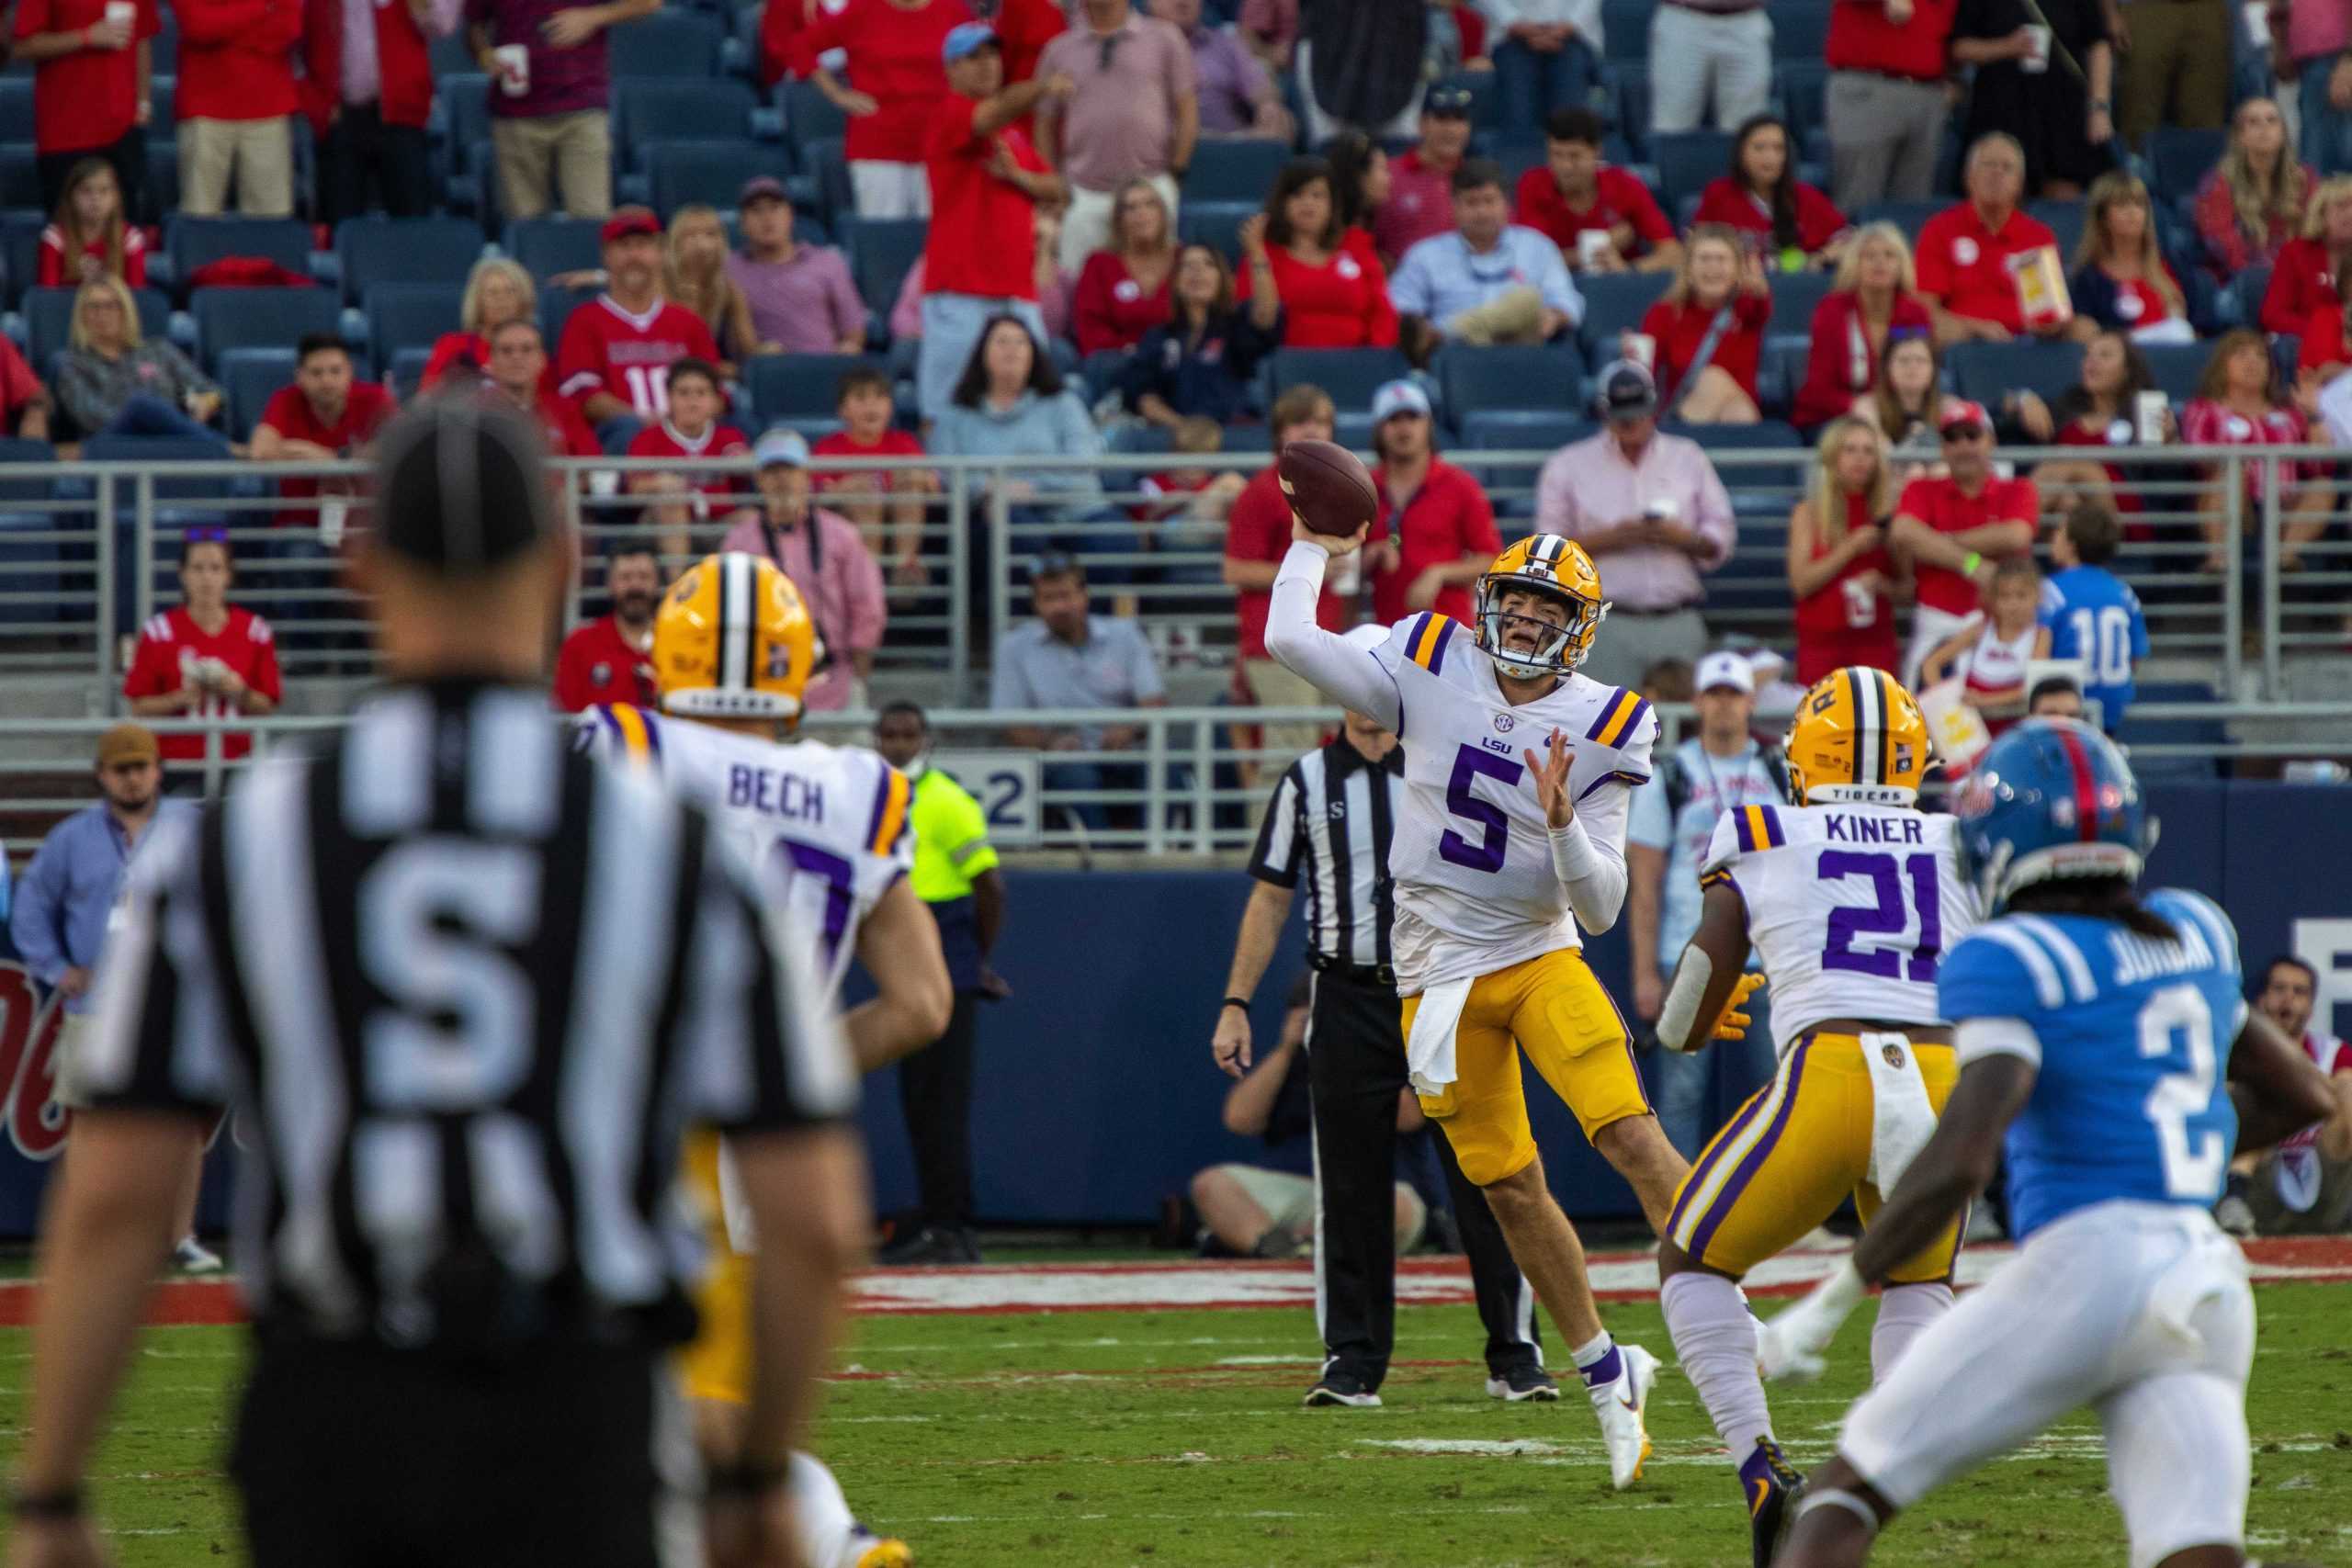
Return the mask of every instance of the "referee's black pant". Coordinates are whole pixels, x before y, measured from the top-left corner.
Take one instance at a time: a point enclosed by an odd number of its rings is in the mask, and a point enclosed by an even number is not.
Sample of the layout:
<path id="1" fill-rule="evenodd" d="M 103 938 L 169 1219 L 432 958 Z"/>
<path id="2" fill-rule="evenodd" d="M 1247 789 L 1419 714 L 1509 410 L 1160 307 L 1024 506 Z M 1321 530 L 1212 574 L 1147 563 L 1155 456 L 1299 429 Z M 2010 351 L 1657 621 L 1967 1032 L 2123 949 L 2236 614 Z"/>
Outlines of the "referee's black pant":
<path id="1" fill-rule="evenodd" d="M 1358 966 L 1333 966 L 1315 974 L 1307 1040 L 1319 1213 L 1318 1323 L 1329 1362 L 1355 1371 L 1375 1389 L 1385 1377 L 1393 1350 L 1395 1293 L 1395 1159 L 1398 1095 L 1408 1085 L 1400 1003 L 1392 982 Z M 1487 1332 L 1485 1357 L 1491 1373 L 1541 1357 L 1531 1292 L 1480 1190 L 1466 1180 L 1441 1128 L 1434 1138 L 1472 1274 L 1477 1307 Z"/>

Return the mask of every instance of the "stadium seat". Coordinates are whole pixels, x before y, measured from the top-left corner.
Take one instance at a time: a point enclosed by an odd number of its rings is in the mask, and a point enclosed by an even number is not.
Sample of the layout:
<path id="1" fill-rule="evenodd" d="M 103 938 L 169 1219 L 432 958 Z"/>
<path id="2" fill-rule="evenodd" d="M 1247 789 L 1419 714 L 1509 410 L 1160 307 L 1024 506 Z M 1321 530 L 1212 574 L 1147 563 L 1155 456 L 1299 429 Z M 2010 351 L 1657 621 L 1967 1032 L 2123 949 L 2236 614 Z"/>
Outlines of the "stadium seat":
<path id="1" fill-rule="evenodd" d="M 2227 129 L 2185 128 L 2163 124 L 2151 130 L 2144 141 L 2143 154 L 2150 185 L 2160 204 L 2172 204 L 2193 197 L 2200 182 L 2218 164 L 2227 146 Z"/>
<path id="2" fill-rule="evenodd" d="M 1730 133 L 1713 130 L 1697 130 L 1652 135 L 1649 157 L 1658 170 L 1657 194 L 1669 211 L 1686 198 L 1695 198 L 1708 183 L 1724 174 L 1729 164 L 1733 139 Z"/>
<path id="3" fill-rule="evenodd" d="M 1873 203 L 1862 209 L 1860 212 L 1849 215 L 1859 223 L 1883 221 L 1891 222 L 1905 234 L 1916 248 L 1917 238 L 1923 225 L 1931 218 L 1954 205 L 1951 200 L 1940 198 L 1929 198 L 1921 200 L 1891 200 Z"/>
<path id="4" fill-rule="evenodd" d="M 1514 198 L 1521 177 L 1530 169 L 1544 166 L 1547 161 L 1546 138 L 1540 130 L 1532 131 L 1514 128 L 1487 132 L 1481 140 L 1480 154 L 1495 161 L 1502 170 L 1506 195 Z"/>
<path id="5" fill-rule="evenodd" d="M 2074 385 L 2078 378 L 2081 355 L 2080 344 L 2024 340 L 2005 343 L 1974 343 L 1954 345 L 1944 360 L 1959 395 L 1993 406 L 2006 392 L 2029 389 L 2047 398 Z"/>
<path id="6" fill-rule="evenodd" d="M 1818 62 L 1824 58 L 1830 9 L 1829 0 L 1776 0 L 1770 9 L 1773 30 L 1772 51 L 1777 71 L 1784 62 Z"/>
<path id="7" fill-rule="evenodd" d="M 35 209 L 7 211 L 0 211 L 0 277 L 4 277 L 6 300 L 12 306 L 27 288 L 34 288 L 38 275 L 40 236 L 49 216 Z"/>
<path id="8" fill-rule="evenodd" d="M 1662 423 L 1661 429 L 1690 438 L 1713 451 L 1781 450 L 1800 446 L 1804 444 L 1792 427 L 1781 422 L 1769 420 L 1747 423 L 1690 425 L 1670 421 Z M 1779 478 L 1783 470 L 1751 468 L 1749 472 Z"/>
<path id="9" fill-rule="evenodd" d="M 185 300 L 189 289 L 189 279 L 200 267 L 228 257 L 263 258 L 300 276 L 309 276 L 312 233 L 311 226 L 294 219 L 266 219 L 233 216 L 201 218 L 174 216 L 170 221 L 164 249 L 170 286 L 176 298 Z"/>
<path id="10" fill-rule="evenodd" d="M 409 219 L 369 217 L 345 220 L 335 231 L 335 246 L 340 261 L 343 295 L 348 302 L 357 303 L 377 285 L 396 282 L 463 284 L 483 248 L 483 227 L 472 220 L 447 216 Z"/>
<path id="11" fill-rule="evenodd" d="M 1368 454 L 1373 450 L 1374 423 L 1367 410 L 1337 412 L 1334 422 L 1334 442 L 1353 452 Z"/>
<path id="12" fill-rule="evenodd" d="M 1458 457 L 1488 492 L 1503 518 L 1529 519 L 1534 515 L 1534 491 L 1543 462 L 1562 446 L 1591 435 L 1598 426 L 1569 412 L 1551 410 L 1474 410 L 1462 416 L 1463 441 Z M 1528 461 L 1502 463 L 1479 460 L 1475 454 L 1506 451 L 1539 454 Z"/>
<path id="13" fill-rule="evenodd" d="M 1244 202 L 1185 202 L 1181 206 L 1178 223 L 1180 240 L 1186 243 L 1199 243 L 1214 246 L 1230 261 L 1238 254 L 1238 231 L 1248 218 L 1263 210 L 1262 200 Z"/>
<path id="14" fill-rule="evenodd" d="M 247 441 L 275 392 L 293 381 L 298 368 L 296 353 L 291 347 L 249 346 L 231 350 L 220 355 L 215 376 L 223 389 L 227 429 L 233 440 Z"/>
<path id="15" fill-rule="evenodd" d="M 30 142 L 35 137 L 33 83 L 28 76 L 0 77 L 0 142 Z"/>
<path id="16" fill-rule="evenodd" d="M 1182 181 L 1182 201 L 1242 201 L 1262 203 L 1292 151 L 1283 141 L 1257 138 L 1204 138 L 1199 143 Z"/>
<path id="17" fill-rule="evenodd" d="M 1479 347 L 1448 346 L 1440 350 L 1433 366 L 1441 389 L 1441 411 L 1448 425 L 1458 434 L 1466 434 L 1464 420 L 1476 411 L 1573 407 L 1582 400 L 1586 370 L 1581 353 L 1572 343 L 1555 345 Z"/>
<path id="18" fill-rule="evenodd" d="M 1775 334 L 1809 333 L 1814 314 L 1823 299 L 1833 289 L 1833 274 L 1816 269 L 1798 273 L 1774 272 L 1768 278 L 1773 307 L 1770 331 Z"/>
<path id="19" fill-rule="evenodd" d="M 689 82 L 661 80 L 621 80 L 614 85 L 618 112 L 611 141 L 628 158 L 647 144 L 678 141 L 743 141 L 749 138 L 751 118 L 756 101 L 750 88 L 740 83 L 720 80 Z"/>
<path id="20" fill-rule="evenodd" d="M 2027 213 L 2051 228 L 2056 239 L 2063 265 L 2071 270 L 2075 251 L 2081 241 L 2086 220 L 2086 203 L 2079 199 L 2067 201 L 2038 201 L 2027 204 Z"/>
<path id="21" fill-rule="evenodd" d="M 2177 409 L 2195 397 L 2198 384 L 2211 354 L 2211 346 L 2206 344 L 2143 344 L 2140 346 L 2154 376 L 2155 386 L 2165 393 Z"/>
<path id="22" fill-rule="evenodd" d="M 786 83 L 779 94 L 785 119 L 786 141 L 803 151 L 820 141 L 844 138 L 847 117 L 810 81 L 796 81 Z"/>
<path id="23" fill-rule="evenodd" d="M 1432 87 L 1457 88 L 1472 94 L 1471 121 L 1475 131 L 1487 131 L 1501 128 L 1501 109 L 1495 74 L 1492 71 L 1458 70 L 1431 84 Z"/>
<path id="24" fill-rule="evenodd" d="M 1817 57 L 1802 61 L 1781 57 L 1774 62 L 1775 91 L 1779 107 L 1795 148 L 1803 149 L 1809 134 L 1822 130 L 1826 124 L 1826 88 L 1828 66 Z"/>
<path id="25" fill-rule="evenodd" d="M 1618 333 L 1638 330 L 1642 317 L 1672 281 L 1672 275 L 1664 272 L 1627 273 L 1587 276 L 1577 280 L 1587 306 L 1579 333 L 1588 361 L 1596 367 L 1618 357 Z"/>
<path id="26" fill-rule="evenodd" d="M 208 367 L 218 365 L 221 355 L 231 349 L 251 346 L 283 347 L 310 333 L 339 332 L 342 308 L 332 291 L 322 288 L 206 288 L 194 291 L 189 304 L 197 330 L 198 358 Z"/>
<path id="27" fill-rule="evenodd" d="M 908 271 L 922 254 L 929 230 L 928 219 L 874 219 L 848 217 L 841 223 L 840 237 L 849 254 L 854 278 L 869 310 L 886 314 L 891 310 Z"/>
<path id="28" fill-rule="evenodd" d="M 609 28 L 611 72 L 616 83 L 632 78 L 678 78 L 704 82 L 718 75 L 723 28 L 709 15 L 682 8 L 667 7 Z"/>
<path id="29" fill-rule="evenodd" d="M 836 224 L 854 211 L 854 200 L 845 154 L 845 139 L 832 136 L 801 147 L 798 157 L 803 175 L 814 182 L 813 198 L 827 220 Z"/>
<path id="30" fill-rule="evenodd" d="M 1276 396 L 1292 386 L 1306 383 L 1322 389 L 1341 412 L 1368 410 L 1374 391 L 1384 382 L 1408 375 L 1411 368 L 1401 354 L 1393 349 L 1362 348 L 1354 349 L 1282 349 L 1271 357 L 1272 389 Z"/>
<path id="31" fill-rule="evenodd" d="M 0 436 L 0 588 L 6 595 L 0 603 L 0 626 L 15 631 L 78 618 L 82 611 L 66 598 L 60 570 L 67 554 L 57 539 L 37 537 L 59 531 L 61 519 L 46 508 L 55 496 L 50 479 L 10 471 L 26 465 L 55 462 L 57 456 L 48 442 Z"/>
<path id="32" fill-rule="evenodd" d="M 490 141 L 489 77 L 470 69 L 441 80 L 437 100 L 447 114 L 447 141 L 451 152 L 453 169 L 476 170 L 471 152 L 476 144 Z M 478 172 L 487 175 L 491 172 L 486 166 Z"/>
<path id="33" fill-rule="evenodd" d="M 401 349 L 413 347 L 430 348 L 443 333 L 458 330 L 460 323 L 463 286 L 442 283 L 392 283 L 378 285 L 368 292 L 363 311 L 369 324 L 370 341 L 366 346 L 377 363 L 390 365 Z"/>
<path id="34" fill-rule="evenodd" d="M 34 144 L 28 141 L 0 144 L 0 208 L 40 209 L 43 207 Z"/>
<path id="35" fill-rule="evenodd" d="M 551 216 L 514 220 L 506 226 L 501 249 L 537 280 L 562 271 L 594 269 L 602 265 L 601 224 L 597 220 Z"/>
<path id="36" fill-rule="evenodd" d="M 842 375 L 854 368 L 888 369 L 885 360 L 876 355 L 790 354 L 760 355 L 750 359 L 745 372 L 758 428 L 782 419 L 836 418 L 838 384 Z"/>
<path id="37" fill-rule="evenodd" d="M 1632 156 L 1621 159 L 1605 144 L 1604 156 L 1620 164 L 1646 153 L 1651 135 L 1651 102 L 1646 58 L 1638 61 L 1611 61 L 1604 70 L 1603 95 L 1606 106 L 1601 112 L 1605 124 L 1620 137 Z"/>
<path id="38" fill-rule="evenodd" d="M 729 212 L 735 209 L 741 186 L 750 178 L 764 175 L 786 180 L 792 173 L 789 156 L 781 147 L 763 147 L 740 139 L 732 141 L 704 140 L 658 142 L 641 148 L 639 167 L 647 172 L 650 206 L 666 215 L 689 203 L 701 203 Z"/>
<path id="39" fill-rule="evenodd" d="M 159 133 L 174 130 L 175 124 L 176 80 L 169 76 L 156 76 L 151 80 L 151 112 L 149 130 Z"/>
<path id="40" fill-rule="evenodd" d="M 73 306 L 77 290 L 63 288 L 36 288 L 26 291 L 20 306 L 27 326 L 27 358 L 33 367 L 46 379 L 54 376 L 53 358 L 68 345 Z M 148 338 L 167 336 L 171 313 L 170 302 L 161 291 L 151 288 L 134 290 L 141 335 Z"/>
<path id="41" fill-rule="evenodd" d="M 550 360 L 556 355 L 564 326 L 576 308 L 594 300 L 600 291 L 597 288 L 571 288 L 542 284 L 537 295 L 537 317 Z"/>
<path id="42" fill-rule="evenodd" d="M 1647 62 L 1650 51 L 1651 22 L 1657 0 L 1602 0 L 1601 17 L 1605 59 L 1611 63 Z"/>

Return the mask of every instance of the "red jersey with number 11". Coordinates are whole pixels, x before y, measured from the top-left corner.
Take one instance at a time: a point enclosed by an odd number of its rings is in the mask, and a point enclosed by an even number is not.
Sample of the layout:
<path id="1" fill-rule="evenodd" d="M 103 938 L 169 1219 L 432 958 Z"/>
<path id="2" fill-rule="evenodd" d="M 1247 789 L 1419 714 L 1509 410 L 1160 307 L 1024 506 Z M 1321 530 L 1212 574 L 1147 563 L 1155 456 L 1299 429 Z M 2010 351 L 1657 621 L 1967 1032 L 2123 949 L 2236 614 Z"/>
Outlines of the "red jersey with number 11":
<path id="1" fill-rule="evenodd" d="M 601 391 L 628 402 L 639 417 L 651 423 L 666 414 L 668 367 L 689 355 L 716 364 L 720 356 L 707 324 L 692 309 L 661 299 L 643 315 L 631 314 L 605 293 L 574 310 L 561 333 L 557 358 L 560 395 L 581 402 Z"/>

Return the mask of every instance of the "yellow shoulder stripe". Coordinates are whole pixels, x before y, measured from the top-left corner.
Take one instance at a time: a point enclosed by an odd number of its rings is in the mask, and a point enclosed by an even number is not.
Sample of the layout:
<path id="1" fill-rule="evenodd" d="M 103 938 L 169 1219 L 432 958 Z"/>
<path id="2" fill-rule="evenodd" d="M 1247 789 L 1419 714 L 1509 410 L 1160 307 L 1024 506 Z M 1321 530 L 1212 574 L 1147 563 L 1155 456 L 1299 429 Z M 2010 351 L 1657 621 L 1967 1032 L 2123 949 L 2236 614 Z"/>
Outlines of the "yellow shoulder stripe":
<path id="1" fill-rule="evenodd" d="M 869 844 L 869 852 L 877 855 L 888 855 L 894 849 L 905 823 L 911 790 L 906 775 L 894 769 L 888 774 L 886 798 L 881 811 L 876 815 L 874 836 Z"/>
<path id="2" fill-rule="evenodd" d="M 1429 670 L 1448 632 L 1451 618 L 1432 612 L 1425 617 L 1420 634 L 1412 643 L 1410 652 L 1413 663 Z"/>
<path id="3" fill-rule="evenodd" d="M 609 709 L 617 727 L 627 750 L 633 759 L 640 762 L 648 761 L 651 753 L 650 737 L 644 715 L 634 705 L 616 704 Z"/>

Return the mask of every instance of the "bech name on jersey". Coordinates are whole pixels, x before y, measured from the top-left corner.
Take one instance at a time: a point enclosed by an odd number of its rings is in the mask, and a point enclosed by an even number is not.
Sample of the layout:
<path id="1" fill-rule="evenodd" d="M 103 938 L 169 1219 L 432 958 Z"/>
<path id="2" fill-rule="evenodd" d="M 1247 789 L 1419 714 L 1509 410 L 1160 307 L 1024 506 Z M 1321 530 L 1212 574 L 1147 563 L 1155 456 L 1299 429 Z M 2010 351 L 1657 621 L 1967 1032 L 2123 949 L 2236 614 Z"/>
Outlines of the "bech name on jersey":
<path id="1" fill-rule="evenodd" d="M 1924 844 L 1923 818 L 1916 813 L 1897 817 L 1853 816 L 1829 812 L 1823 817 L 1826 839 L 1830 841 L 1873 843 Z"/>
<path id="2" fill-rule="evenodd" d="M 726 805 L 730 808 L 750 809 L 792 820 L 820 822 L 825 820 L 822 785 L 799 774 L 786 771 L 734 762 L 729 766 Z"/>

